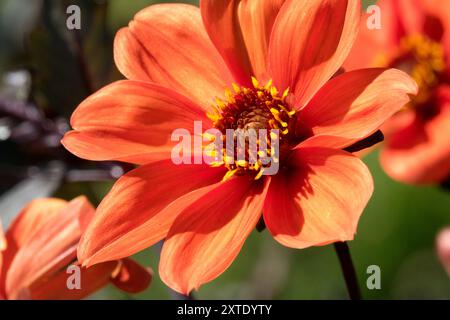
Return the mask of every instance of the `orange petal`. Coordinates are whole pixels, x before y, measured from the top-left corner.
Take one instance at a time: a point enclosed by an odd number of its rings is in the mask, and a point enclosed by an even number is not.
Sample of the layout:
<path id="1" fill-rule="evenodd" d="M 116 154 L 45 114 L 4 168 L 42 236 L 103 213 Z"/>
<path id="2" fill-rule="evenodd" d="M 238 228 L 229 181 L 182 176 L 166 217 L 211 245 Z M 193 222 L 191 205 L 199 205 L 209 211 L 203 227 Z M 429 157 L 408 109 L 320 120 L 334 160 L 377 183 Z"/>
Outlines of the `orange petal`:
<path id="1" fill-rule="evenodd" d="M 280 89 L 290 88 L 295 95 L 295 107 L 302 108 L 326 82 L 339 70 L 346 58 L 355 40 L 360 22 L 361 0 L 314 0 L 308 1 L 288 0 L 282 8 L 274 25 L 269 48 L 269 60 L 271 72 L 276 86 Z"/>
<path id="2" fill-rule="evenodd" d="M 239 21 L 242 34 L 248 53 L 249 59 L 252 66 L 253 74 L 259 79 L 263 80 L 268 79 L 268 50 L 270 38 L 275 20 L 281 8 L 286 1 L 287 0 L 261 0 L 257 1 L 241 0 L 239 2 L 238 11 Z"/>
<path id="3" fill-rule="evenodd" d="M 201 13 L 206 30 L 210 38 L 225 61 L 237 82 L 243 85 L 251 86 L 250 78 L 253 73 L 251 63 L 240 27 L 238 14 L 239 0 L 225 0 L 221 1 L 209 0 L 202 0 L 200 3 Z"/>
<path id="4" fill-rule="evenodd" d="M 117 33 L 114 45 L 114 55 L 117 67 L 129 80 L 138 80 L 157 83 L 166 86 L 191 98 L 205 108 L 209 107 L 215 97 L 223 94 L 224 89 L 232 83 L 231 75 L 222 59 L 206 34 L 202 21 L 199 8 L 190 5 L 180 4 L 162 4 L 150 6 L 138 13 L 128 27 L 122 29 Z"/>
<path id="5" fill-rule="evenodd" d="M 177 142 L 170 142 L 172 132 L 176 129 L 182 128 L 194 133 L 194 120 L 203 121 L 204 125 L 210 123 L 205 114 L 197 105 L 171 90 L 152 84 L 133 81 L 118 81 L 100 90 L 82 102 L 72 115 L 71 124 L 75 130 L 66 134 L 62 142 L 67 149 L 79 157 L 91 160 L 116 160 L 140 164 L 161 159 L 170 159 L 171 150 Z"/>
<path id="6" fill-rule="evenodd" d="M 420 7 L 420 9 L 423 9 L 426 13 L 427 14 L 439 16 L 442 20 L 442 22 L 447 23 L 445 24 L 450 24 L 450 20 L 446 18 L 450 18 L 450 1 L 448 0 L 418 0 Z"/>
<path id="7" fill-rule="evenodd" d="M 198 289 L 201 285 L 214 279 L 225 271 L 238 254 L 246 238 L 255 227 L 261 215 L 262 207 L 266 191 L 262 181 L 256 181 L 246 176 L 241 176 L 220 184 L 215 188 L 185 209 L 174 222 L 163 246 L 159 268 L 161 279 L 174 290 L 186 295 L 193 289 Z"/>
<path id="8" fill-rule="evenodd" d="M 52 219 L 59 214 L 62 209 L 67 206 L 68 202 L 62 199 L 50 198 L 45 198 L 43 199 L 37 199 L 30 202 L 17 216 L 11 224 L 6 233 L 6 237 L 8 245 L 8 248 L 12 249 L 14 247 L 19 248 L 31 238 L 37 231 L 48 223 L 48 221 Z"/>
<path id="9" fill-rule="evenodd" d="M 430 120 L 424 122 L 418 118 L 410 117 L 410 121 L 391 135 L 386 137 L 386 146 L 382 151 L 380 159 L 383 169 L 393 178 L 404 183 L 419 184 L 433 184 L 441 182 L 450 176 L 450 137 L 447 132 L 450 132 L 450 99 L 440 101 L 441 105 L 439 114 Z M 450 97 L 450 88 L 447 88 Z"/>
<path id="10" fill-rule="evenodd" d="M 5 235 L 4 244 L 8 244 L 4 248 L 2 256 L 3 263 L 0 269 L 0 295 L 6 295 L 4 290 L 6 279 L 6 274 L 12 261 L 18 250 L 21 247 L 42 227 L 46 225 L 53 217 L 59 214 L 60 210 L 66 206 L 67 202 L 63 200 L 51 198 L 47 198 L 45 199 L 39 199 L 31 201 L 18 215 L 10 225 Z"/>
<path id="11" fill-rule="evenodd" d="M 138 293 L 146 289 L 150 285 L 152 278 L 152 273 L 151 269 L 145 269 L 139 264 L 130 259 L 124 259 L 120 260 L 120 264 L 119 271 L 111 276 L 111 282 L 117 287 L 122 290 L 126 292 L 133 293 Z"/>
<path id="12" fill-rule="evenodd" d="M 380 8 L 381 16 L 381 29 L 369 29 L 367 25 L 374 16 L 374 12 L 370 11 L 369 13 L 365 11 L 361 19 L 358 37 L 343 67 L 348 71 L 362 68 L 375 67 L 386 67 L 386 64 L 390 62 L 390 58 L 398 48 L 401 39 L 404 35 L 404 29 L 399 20 L 399 9 L 395 0 L 380 0 L 375 4 Z"/>
<path id="13" fill-rule="evenodd" d="M 110 280 L 111 273 L 118 267 L 118 261 L 114 261 L 96 265 L 90 268 L 80 268 L 80 277 L 81 289 L 68 289 L 67 282 L 72 273 L 68 273 L 66 267 L 60 270 L 49 278 L 47 279 L 41 279 L 40 281 L 36 282 L 27 290 L 30 299 L 37 300 L 77 300 L 82 299 L 99 290 L 108 284 Z M 78 266 L 80 264 L 74 264 Z"/>
<path id="14" fill-rule="evenodd" d="M 212 168 L 206 165 L 174 165 L 170 159 L 142 166 L 124 175 L 117 181 L 112 189 L 100 204 L 94 217 L 80 241 L 78 252 L 78 258 L 85 265 L 92 265 L 100 262 L 119 259 L 127 257 L 156 243 L 165 237 L 173 221 L 180 211 L 184 209 L 183 205 L 174 201 L 194 190 L 216 183 L 222 179 L 224 172 L 222 168 Z"/>
<path id="15" fill-rule="evenodd" d="M 300 248 L 327 244 L 332 242 L 352 240 L 356 231 L 359 219 L 373 192 L 373 182 L 369 171 L 362 161 L 352 154 L 335 149 L 312 147 L 301 147 L 294 151 L 289 160 L 289 168 L 272 178 L 264 206 L 264 219 L 267 227 L 276 240 L 287 247 Z"/>
<path id="16" fill-rule="evenodd" d="M 345 147 L 374 133 L 388 119 L 410 101 L 409 94 L 417 94 L 417 84 L 404 72 L 394 69 L 362 69 L 343 74 L 331 80 L 322 88 L 305 108 L 300 111 L 299 117 L 302 121 L 301 125 L 310 127 L 314 135 L 326 135 L 342 138 L 338 145 L 334 146 L 340 148 Z"/>
<path id="17" fill-rule="evenodd" d="M 396 0 L 398 1 L 393 1 L 397 20 L 397 24 L 399 24 L 401 28 L 403 28 L 405 34 L 416 34 L 422 32 L 426 16 L 424 10 L 423 4 L 424 0 Z"/>
<path id="18" fill-rule="evenodd" d="M 201 3 L 201 8 L 206 28 L 212 40 L 235 75 L 239 82 L 249 85 L 250 76 L 255 76 L 259 79 L 267 79 L 267 63 L 268 47 L 272 28 L 279 11 L 286 0 L 261 0 L 257 1 L 239 0 L 225 0 L 220 2 L 211 0 L 203 0 Z"/>
<path id="19" fill-rule="evenodd" d="M 70 202 L 43 225 L 39 227 L 36 231 L 18 250 L 9 268 L 6 281 L 6 292 L 8 297 L 16 297 L 23 288 L 27 288 L 41 277 L 47 277 L 67 262 L 76 258 L 76 246 L 79 240 L 81 234 L 79 222 L 79 215 L 85 211 L 94 211 L 93 207 L 85 197 L 78 197 Z"/>

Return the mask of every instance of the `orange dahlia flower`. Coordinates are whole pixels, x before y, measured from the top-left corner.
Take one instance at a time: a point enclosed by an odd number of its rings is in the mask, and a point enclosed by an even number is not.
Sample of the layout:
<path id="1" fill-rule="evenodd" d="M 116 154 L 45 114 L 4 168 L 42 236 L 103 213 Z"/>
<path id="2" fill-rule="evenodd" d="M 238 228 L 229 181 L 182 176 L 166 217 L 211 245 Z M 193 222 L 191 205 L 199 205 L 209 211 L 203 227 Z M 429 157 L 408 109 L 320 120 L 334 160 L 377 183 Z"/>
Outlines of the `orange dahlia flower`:
<path id="1" fill-rule="evenodd" d="M 381 13 L 381 29 L 370 30 L 366 25 L 367 20 L 375 13 L 368 13 L 362 20 L 360 34 L 345 65 L 349 69 L 368 67 L 392 67 L 401 69 L 409 73 L 419 85 L 419 94 L 400 112 L 391 119 L 383 128 L 386 138 L 386 143 L 381 153 L 381 163 L 384 169 L 392 178 L 406 183 L 421 184 L 440 183 L 450 177 L 450 0 L 381 0 L 377 2 Z"/>
<path id="2" fill-rule="evenodd" d="M 100 205 L 95 216 L 81 239 L 78 257 L 86 266 L 130 255 L 164 239 L 159 269 L 162 280 L 173 289 L 185 294 L 218 276 L 227 269 L 262 216 L 269 230 L 276 240 L 287 247 L 300 248 L 353 239 L 360 215 L 372 194 L 373 182 L 367 167 L 356 157 L 343 149 L 373 134 L 385 120 L 400 109 L 418 89 L 411 78 L 401 71 L 390 69 L 365 69 L 335 76 L 351 49 L 356 36 L 361 14 L 360 0 L 284 1 L 220 1 L 202 0 L 199 8 L 190 5 L 168 4 L 151 6 L 138 13 L 129 25 L 118 32 L 114 46 L 115 61 L 120 71 L 129 79 L 111 84 L 85 100 L 72 115 L 71 124 L 74 130 L 66 134 L 62 142 L 68 150 L 83 158 L 94 160 L 119 160 L 141 165 L 118 180 Z M 216 128 L 223 133 L 227 129 L 280 129 L 280 171 L 274 176 L 261 175 L 262 167 L 244 162 L 228 165 L 187 164 L 175 165 L 171 159 L 171 133 L 179 127 L 192 131 L 196 120 L 202 122 L 204 128 Z"/>
<path id="3" fill-rule="evenodd" d="M 88 269 L 82 268 L 77 261 L 76 252 L 81 233 L 85 228 L 95 211 L 86 198 L 80 197 L 69 202 L 58 199 L 41 199 L 35 200 L 25 207 L 4 234 L 0 225 L 0 299 L 81 299 L 98 290 L 110 282 L 125 291 L 134 293 L 145 289 L 151 281 L 151 273 L 131 260 L 127 259 L 102 263 Z M 70 265 L 80 266 L 80 288 L 68 288 L 67 282 L 72 273 L 67 270 Z"/>

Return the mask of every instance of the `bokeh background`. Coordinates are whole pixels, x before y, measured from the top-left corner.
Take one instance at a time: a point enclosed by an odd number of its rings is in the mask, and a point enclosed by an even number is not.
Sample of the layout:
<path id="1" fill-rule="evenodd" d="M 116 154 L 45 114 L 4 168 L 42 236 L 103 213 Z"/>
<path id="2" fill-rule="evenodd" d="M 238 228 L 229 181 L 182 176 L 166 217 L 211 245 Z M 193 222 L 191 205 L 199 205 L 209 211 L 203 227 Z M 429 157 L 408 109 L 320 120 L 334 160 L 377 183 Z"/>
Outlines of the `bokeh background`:
<path id="1" fill-rule="evenodd" d="M 76 159 L 59 146 L 60 137 L 68 127 L 68 120 L 72 111 L 87 95 L 104 85 L 121 78 L 112 61 L 112 42 L 116 31 L 127 24 L 138 10 L 154 3 L 175 1 L 127 0 L 81 0 L 77 1 L 51 0 L 0 0 L 0 216 L 6 225 L 26 202 L 36 197 L 55 196 L 70 199 L 80 194 L 86 194 L 95 205 L 99 202 L 112 185 L 114 178 L 130 168 L 114 163 L 92 163 Z M 357 236 L 350 245 L 364 297 L 371 299 L 450 299 L 450 281 L 436 257 L 434 245 L 436 233 L 443 227 L 450 224 L 450 193 L 439 187 L 411 187 L 394 182 L 384 174 L 379 165 L 377 151 L 364 158 L 374 175 L 375 193 L 361 219 Z M 255 231 L 250 237 L 233 265 L 218 279 L 200 289 L 195 296 L 202 299 L 346 299 L 347 295 L 339 264 L 332 246 L 295 250 L 287 249 L 276 243 L 266 231 L 261 233 Z M 146 292 L 131 297 L 108 287 L 90 298 L 97 299 L 161 299 L 180 298 L 160 282 L 157 272 L 159 247 L 155 246 L 136 255 L 138 260 L 156 271 L 153 284 Z M 65 26 L 67 5 L 75 4 L 81 7 L 82 30 L 69 32 Z M 366 286 L 367 268 L 371 265 L 379 265 L 382 275 L 381 290 L 368 290 Z M 196 0 L 183 2 L 198 4 Z"/>

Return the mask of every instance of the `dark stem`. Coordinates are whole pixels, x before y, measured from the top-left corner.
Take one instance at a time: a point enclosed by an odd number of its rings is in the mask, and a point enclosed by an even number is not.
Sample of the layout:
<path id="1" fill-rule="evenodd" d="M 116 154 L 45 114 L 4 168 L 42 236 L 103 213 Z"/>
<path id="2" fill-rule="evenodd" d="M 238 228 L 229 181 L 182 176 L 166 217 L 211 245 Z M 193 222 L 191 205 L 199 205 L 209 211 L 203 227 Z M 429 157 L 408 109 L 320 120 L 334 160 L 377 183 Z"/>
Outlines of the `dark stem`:
<path id="1" fill-rule="evenodd" d="M 173 300 L 196 300 L 196 298 L 193 292 L 190 292 L 188 296 L 184 295 L 181 294 L 175 291 L 168 287 L 167 287 L 169 294 Z M 161 253 L 164 241 L 159 241 L 155 246 L 157 249 L 159 256 Z"/>
<path id="2" fill-rule="evenodd" d="M 352 260 L 349 248 L 346 242 L 338 242 L 334 244 L 335 250 L 338 256 L 342 271 L 344 276 L 347 289 L 351 300 L 362 300 L 361 292 L 359 287 L 356 272 Z"/>
<path id="3" fill-rule="evenodd" d="M 39 111 L 37 107 L 33 104 L 20 101 L 12 100 L 2 96 L 0 96 L 0 116 L 7 116 L 22 121 L 26 121 L 31 123 L 37 126 L 43 130 L 48 132 L 54 130 L 55 130 L 53 123 L 45 118 Z"/>
<path id="4" fill-rule="evenodd" d="M 261 217 L 256 226 L 256 230 L 259 232 L 263 232 L 266 228 L 265 222 L 263 217 L 261 215 Z"/>
<path id="5" fill-rule="evenodd" d="M 344 149 L 346 151 L 352 153 L 360 151 L 371 147 L 379 143 L 384 141 L 384 136 L 381 130 L 379 130 L 374 133 L 368 137 L 355 143 L 352 145 Z"/>
<path id="6" fill-rule="evenodd" d="M 443 181 L 440 185 L 441 189 L 445 191 L 450 192 L 450 177 L 449 177 Z"/>
<path id="7" fill-rule="evenodd" d="M 77 58 L 80 69 L 81 75 L 85 85 L 85 87 L 89 95 L 93 93 L 95 91 L 93 81 L 91 77 L 91 76 L 84 52 L 83 43 L 81 34 L 82 33 L 78 30 L 73 31 L 76 48 L 76 58 Z"/>

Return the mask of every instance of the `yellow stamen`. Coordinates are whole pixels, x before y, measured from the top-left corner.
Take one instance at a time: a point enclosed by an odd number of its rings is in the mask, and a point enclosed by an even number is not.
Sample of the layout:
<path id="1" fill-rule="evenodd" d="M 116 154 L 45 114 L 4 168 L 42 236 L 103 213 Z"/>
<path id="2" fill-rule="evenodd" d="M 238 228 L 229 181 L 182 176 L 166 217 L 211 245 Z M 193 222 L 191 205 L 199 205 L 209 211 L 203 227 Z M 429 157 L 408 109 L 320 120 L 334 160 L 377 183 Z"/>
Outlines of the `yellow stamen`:
<path id="1" fill-rule="evenodd" d="M 261 158 L 267 157 L 266 156 L 266 152 L 265 152 L 261 150 L 257 152 L 258 156 Z"/>
<path id="2" fill-rule="evenodd" d="M 270 89 L 271 96 L 274 98 L 276 98 L 277 97 L 279 93 L 277 89 L 277 88 L 272 86 Z"/>
<path id="3" fill-rule="evenodd" d="M 254 77 L 252 77 L 252 83 L 254 87 L 254 88 L 258 89 L 259 87 L 259 81 Z"/>
<path id="4" fill-rule="evenodd" d="M 270 111 L 274 116 L 279 114 L 279 110 L 275 109 L 276 108 L 271 108 Z"/>
<path id="5" fill-rule="evenodd" d="M 272 132 L 274 131 L 270 132 L 270 136 L 273 140 L 278 139 L 278 135 L 274 132 Z"/>
<path id="6" fill-rule="evenodd" d="M 276 154 L 273 141 L 278 138 L 282 145 L 291 139 L 289 128 L 291 121 L 295 114 L 295 110 L 291 110 L 286 100 L 289 96 L 291 90 L 285 89 L 281 94 L 270 79 L 263 85 L 256 77 L 252 77 L 252 87 L 245 87 L 233 82 L 231 89 L 226 89 L 224 97 L 216 99 L 215 109 L 208 114 L 208 118 L 214 122 L 214 127 L 222 133 L 220 138 L 223 142 L 227 142 L 225 131 L 232 128 L 265 128 L 267 134 L 256 141 L 259 150 L 252 151 L 245 146 L 245 160 L 236 160 L 237 145 L 232 149 L 223 148 L 219 153 L 209 150 L 204 154 L 214 157 L 211 167 L 224 166 L 229 170 L 223 178 L 224 182 L 237 174 L 251 173 L 257 180 L 261 178 L 266 167 L 260 160 L 264 158 L 272 157 Z M 210 134 L 202 137 L 211 141 L 218 139 L 218 137 Z M 280 130 L 277 133 L 273 132 L 274 129 Z M 209 149 L 210 146 L 204 148 Z"/>
<path id="7" fill-rule="evenodd" d="M 219 98 L 217 96 L 216 101 L 217 108 L 218 106 L 220 109 L 224 109 L 226 107 L 226 103 Z"/>
<path id="8" fill-rule="evenodd" d="M 215 157 L 217 154 L 215 150 L 204 150 L 204 152 L 207 156 L 211 157 Z"/>
<path id="9" fill-rule="evenodd" d="M 206 114 L 209 119 L 214 122 L 216 122 L 221 119 L 221 116 L 219 114 L 215 113 L 213 113 L 207 112 Z"/>
<path id="10" fill-rule="evenodd" d="M 231 170 L 227 172 L 224 176 L 222 180 L 224 182 L 228 180 L 234 176 L 237 172 L 240 169 L 236 168 L 238 169 Z"/>
<path id="11" fill-rule="evenodd" d="M 428 90 L 431 87 L 436 85 L 438 78 L 438 74 L 445 70 L 445 55 L 443 47 L 440 43 L 436 42 L 431 39 L 419 34 L 413 34 L 402 39 L 400 46 L 400 56 L 407 54 L 412 55 L 415 59 L 413 68 L 411 72 L 411 75 L 418 84 L 422 91 Z"/>
<path id="12" fill-rule="evenodd" d="M 255 178 L 253 179 L 258 180 L 262 177 L 264 170 L 264 168 L 261 168 L 258 173 L 255 177 Z"/>
<path id="13" fill-rule="evenodd" d="M 234 97 L 232 93 L 229 89 L 226 89 L 225 92 L 225 96 L 226 96 L 229 103 L 235 103 L 235 101 Z"/>
<path id="14" fill-rule="evenodd" d="M 245 160 L 237 160 L 236 163 L 237 166 L 242 167 L 246 167 L 248 166 L 248 162 Z"/>
<path id="15" fill-rule="evenodd" d="M 216 140 L 216 135 L 206 132 L 202 134 L 202 136 L 204 139 L 204 140 L 212 142 Z"/>
<path id="16" fill-rule="evenodd" d="M 280 105 L 277 106 L 282 110 L 283 110 L 291 119 L 293 115 L 294 116 L 296 112 L 295 110 L 290 111 L 284 107 L 284 106 L 280 104 Z"/>
<path id="17" fill-rule="evenodd" d="M 223 165 L 225 163 L 222 161 L 215 161 L 210 163 L 211 167 L 219 167 Z"/>
<path id="18" fill-rule="evenodd" d="M 225 163 L 228 165 L 228 164 L 232 164 L 234 162 L 234 158 L 227 155 L 225 155 L 224 158 Z"/>

